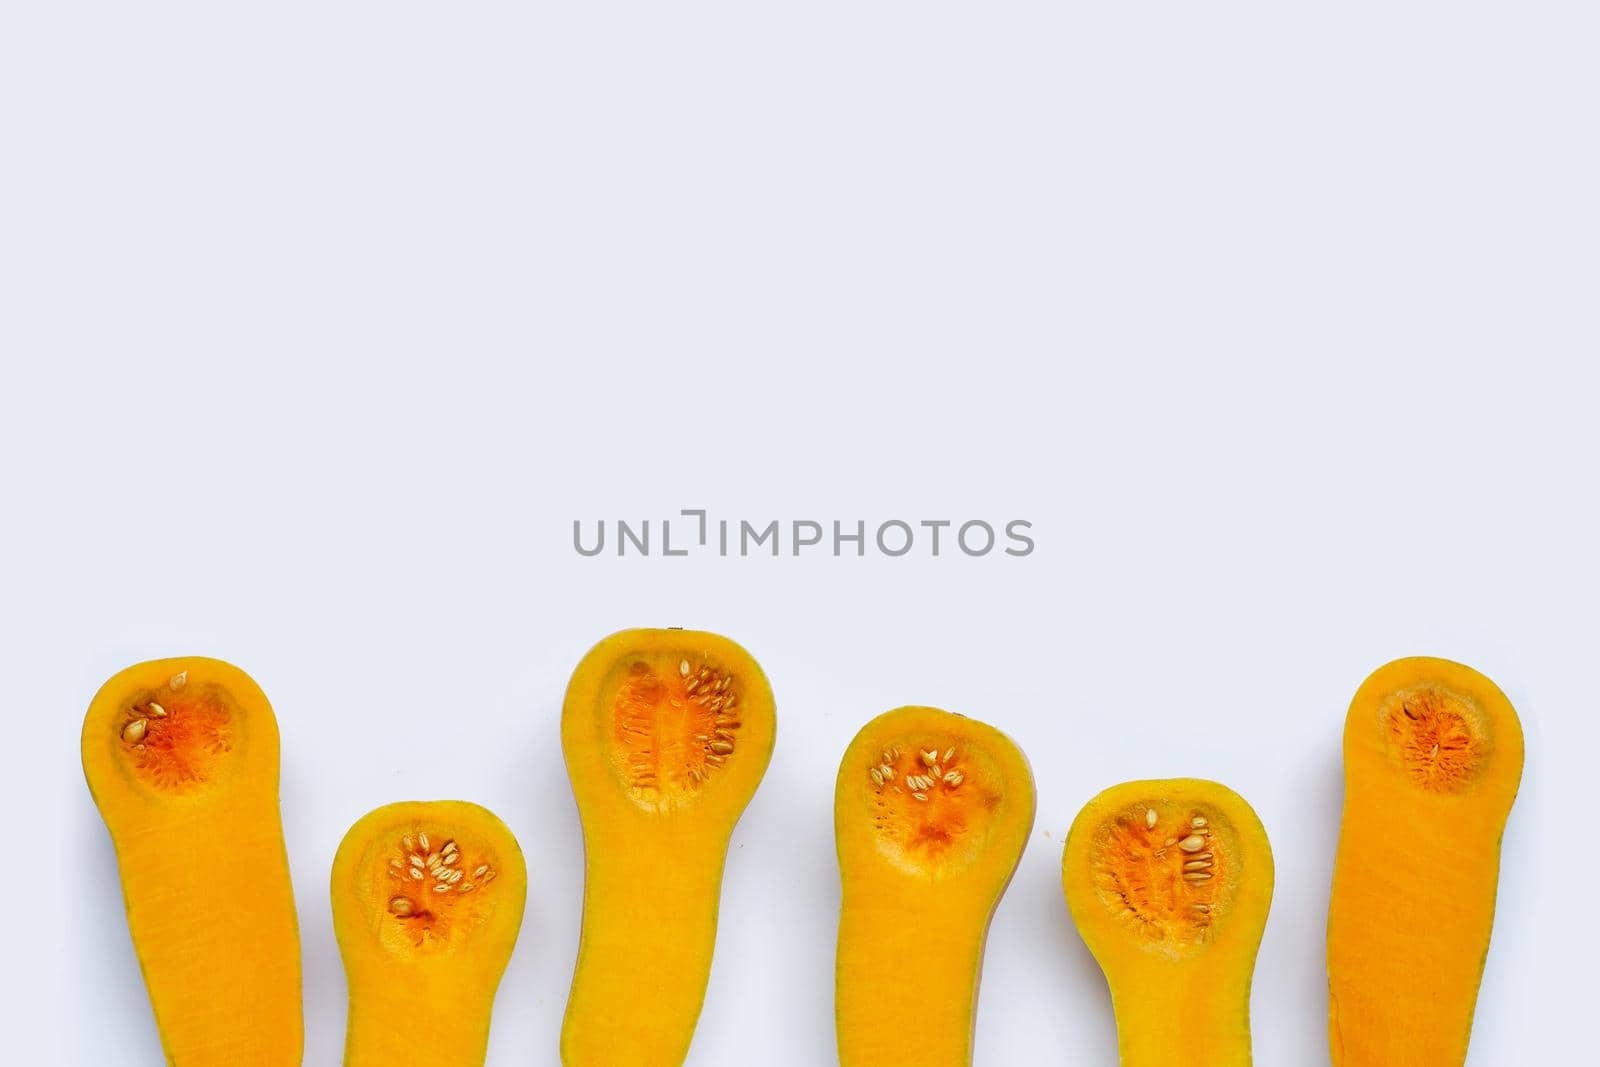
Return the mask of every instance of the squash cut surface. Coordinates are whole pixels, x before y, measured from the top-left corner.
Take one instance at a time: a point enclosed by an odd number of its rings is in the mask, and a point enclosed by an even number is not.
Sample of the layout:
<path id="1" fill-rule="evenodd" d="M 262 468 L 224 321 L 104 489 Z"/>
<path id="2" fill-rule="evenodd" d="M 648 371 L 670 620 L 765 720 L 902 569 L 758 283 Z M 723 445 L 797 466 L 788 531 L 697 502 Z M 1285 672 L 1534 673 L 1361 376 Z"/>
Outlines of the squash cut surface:
<path id="1" fill-rule="evenodd" d="M 562 745 L 583 828 L 586 852 L 583 925 L 561 1040 L 562 1060 L 571 1067 L 653 1067 L 682 1064 L 688 1052 L 709 980 L 723 871 L 730 834 L 766 771 L 776 735 L 772 693 L 758 664 L 742 647 L 717 634 L 673 629 L 638 629 L 615 634 L 601 642 L 580 661 L 567 691 L 562 720 Z"/>
<path id="2" fill-rule="evenodd" d="M 1083 808 L 1070 830 L 1063 857 L 1063 888 L 1076 926 L 1107 977 L 1117 1022 L 1121 1063 L 1128 1067 L 1157 1067 L 1179 1063 L 1225 1067 L 1250 1064 L 1249 996 L 1254 965 L 1273 891 L 1273 863 L 1266 835 L 1252 809 L 1236 794 L 1218 783 L 1193 779 L 1127 782 L 1102 792 Z"/>
<path id="3" fill-rule="evenodd" d="M 353 825 L 336 854 L 330 886 L 335 930 L 350 987 L 345 1067 L 418 1062 L 443 1067 L 468 1067 L 484 1063 L 495 992 L 518 937 L 526 899 L 526 865 L 515 838 L 496 816 L 473 803 L 448 801 L 395 803 L 375 810 Z"/>
<path id="4" fill-rule="evenodd" d="M 245 1067 L 300 1064 L 303 1045 L 299 936 L 278 804 L 279 742 L 277 723 L 265 695 L 246 673 L 220 660 L 191 657 L 143 662 L 114 675 L 96 694 L 85 717 L 81 745 L 85 776 L 115 846 L 129 926 L 168 1062 L 183 1067 L 229 1064 Z"/>
<path id="5" fill-rule="evenodd" d="M 984 723 L 932 707 L 905 707 L 880 715 L 860 731 L 845 753 L 836 783 L 835 822 L 842 888 L 836 964 L 836 1029 L 842 1067 L 910 1061 L 926 1067 L 970 1065 L 978 987 L 987 932 L 994 912 L 1020 860 L 1034 819 L 1035 791 L 1027 760 L 1011 739 Z"/>
<path id="6" fill-rule="evenodd" d="M 1523 740 L 1518 716 L 1502 692 L 1487 678 L 1468 667 L 1441 659 L 1420 657 L 1398 660 L 1379 669 L 1359 688 L 1348 713 L 1344 737 L 1345 799 L 1329 914 L 1328 947 L 1330 1053 L 1335 1067 L 1404 1064 L 1414 1067 L 1450 1067 L 1463 1063 L 1492 927 L 1502 834 L 1519 784 L 1523 762 Z"/>

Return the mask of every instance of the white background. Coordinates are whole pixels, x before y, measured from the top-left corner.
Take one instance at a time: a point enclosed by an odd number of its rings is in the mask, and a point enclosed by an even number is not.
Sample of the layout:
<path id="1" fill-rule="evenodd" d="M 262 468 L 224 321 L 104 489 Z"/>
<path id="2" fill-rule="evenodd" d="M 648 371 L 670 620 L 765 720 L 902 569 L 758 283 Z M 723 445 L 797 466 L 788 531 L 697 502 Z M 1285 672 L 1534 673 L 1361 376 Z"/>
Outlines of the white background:
<path id="1" fill-rule="evenodd" d="M 1367 671 L 1400 654 L 1459 657 L 1496 678 L 1522 712 L 1529 758 L 1506 836 L 1499 911 L 1472 1043 L 1475 1066 L 1568 1060 L 1592 1014 L 1596 601 L 1596 15 L 1585 3 L 1122 4 L 773 4 L 61 3 L 8 5 L 0 21 L 0 350 L 4 350 L 0 637 L 7 694 L 7 1050 L 12 1062 L 153 1065 L 163 1062 L 121 913 L 112 851 L 77 766 L 80 714 L 103 678 L 134 660 L 186 652 L 222 656 L 252 671 L 276 705 L 283 734 L 283 811 L 303 931 L 308 1064 L 335 1064 L 343 1038 L 344 980 L 330 929 L 325 878 L 338 839 L 359 814 L 396 798 L 473 798 L 505 817 L 531 859 L 528 917 L 498 1001 L 490 1064 L 552 1063 L 578 930 L 582 845 L 557 743 L 558 702 L 570 670 L 593 640 L 626 625 L 683 625 L 727 632 L 762 660 L 780 701 L 777 754 L 730 852 L 715 968 L 691 1063 L 813 1065 L 832 1061 L 832 941 L 838 898 L 829 804 L 837 758 L 861 722 L 903 702 L 931 702 L 1001 724 L 1030 755 L 1040 788 L 1037 829 L 989 937 L 975 1060 L 998 1066 L 1114 1063 L 1108 995 L 1060 899 L 1061 835 L 1088 796 L 1121 778 L 1193 774 L 1227 781 L 1253 802 L 1273 838 L 1278 890 L 1256 973 L 1253 1024 L 1260 1064 L 1325 1064 L 1323 929 L 1341 794 L 1339 736 L 1346 702 Z M 571 520 L 661 518 L 688 506 L 733 519 L 1031 519 L 1039 545 L 1031 558 L 578 559 Z"/>

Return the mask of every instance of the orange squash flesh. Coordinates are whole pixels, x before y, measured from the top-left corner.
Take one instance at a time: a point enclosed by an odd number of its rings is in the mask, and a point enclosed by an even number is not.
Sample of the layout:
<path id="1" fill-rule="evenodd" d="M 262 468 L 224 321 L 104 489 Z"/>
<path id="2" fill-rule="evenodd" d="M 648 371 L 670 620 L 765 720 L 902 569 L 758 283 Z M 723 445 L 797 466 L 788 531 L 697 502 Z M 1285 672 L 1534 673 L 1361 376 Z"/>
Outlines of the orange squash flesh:
<path id="1" fill-rule="evenodd" d="M 392 1067 L 397 1064 L 426 1064 L 430 1067 L 481 1067 L 485 1060 L 494 995 L 518 937 L 526 900 L 526 870 L 521 850 L 508 828 L 488 810 L 465 801 L 397 802 L 368 813 L 349 830 L 335 857 L 331 880 L 334 927 L 347 975 L 350 1001 L 344 1067 Z"/>
<path id="2" fill-rule="evenodd" d="M 168 1062 L 183 1067 L 278 1067 L 300 1063 L 303 1045 L 299 936 L 278 804 L 279 740 L 276 721 L 265 695 L 246 673 L 220 660 L 192 657 L 143 662 L 114 675 L 95 695 L 85 718 L 80 747 L 86 778 L 116 849 L 129 926 Z"/>
<path id="3" fill-rule="evenodd" d="M 721 882 L 730 835 L 768 766 L 776 733 L 773 698 L 763 672 L 747 652 L 729 639 L 702 631 L 641 629 L 621 632 L 601 641 L 578 665 L 567 691 L 562 720 L 562 745 L 581 819 L 586 849 L 582 933 L 561 1038 L 561 1057 L 569 1067 L 665 1067 L 684 1063 L 701 1008 L 712 962 Z"/>
<path id="4" fill-rule="evenodd" d="M 1507 698 L 1490 680 L 1467 666 L 1440 659 L 1420 657 L 1395 661 L 1374 672 L 1357 691 L 1347 716 L 1344 740 L 1345 800 L 1329 915 L 1328 944 L 1330 1054 L 1335 1067 L 1451 1067 L 1464 1063 L 1478 990 L 1492 929 L 1502 835 L 1521 777 L 1524 743 L 1518 717 Z"/>
<path id="5" fill-rule="evenodd" d="M 987 724 L 934 708 L 905 707 L 880 715 L 859 732 L 845 753 L 836 783 L 835 820 L 842 889 L 836 963 L 836 1022 L 839 1058 L 843 1067 L 915 1062 L 920 1067 L 964 1067 L 971 1062 L 978 987 L 987 932 L 996 907 L 1020 860 L 1033 823 L 1036 793 L 1026 758 L 1012 741 Z"/>
<path id="6" fill-rule="evenodd" d="M 1063 858 L 1063 886 L 1076 926 L 1107 977 L 1117 1022 L 1120 1062 L 1126 1067 L 1242 1067 L 1251 1063 L 1249 1004 L 1254 965 L 1272 896 L 1274 873 L 1268 838 L 1253 811 L 1237 794 L 1218 783 L 1194 779 L 1127 782 L 1104 791 L 1087 804 L 1069 831 Z"/>

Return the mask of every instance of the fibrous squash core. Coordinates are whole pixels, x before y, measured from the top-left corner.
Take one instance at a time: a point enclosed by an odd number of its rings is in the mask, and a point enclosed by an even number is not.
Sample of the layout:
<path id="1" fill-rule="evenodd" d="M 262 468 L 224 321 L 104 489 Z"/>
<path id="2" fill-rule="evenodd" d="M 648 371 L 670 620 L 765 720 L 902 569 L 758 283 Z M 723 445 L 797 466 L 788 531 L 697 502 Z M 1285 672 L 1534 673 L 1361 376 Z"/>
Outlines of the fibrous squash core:
<path id="1" fill-rule="evenodd" d="M 482 851 L 459 845 L 457 839 L 441 830 L 418 827 L 387 840 L 387 852 L 377 869 L 373 898 L 382 901 L 385 912 L 381 938 L 391 947 L 430 951 L 446 948 L 454 937 L 483 919 L 483 900 L 498 875 L 493 859 Z"/>
<path id="2" fill-rule="evenodd" d="M 1437 685 L 1424 685 L 1397 691 L 1380 707 L 1380 724 L 1391 753 L 1414 783 L 1430 792 L 1457 793 L 1471 783 L 1482 763 L 1487 749 L 1486 720 L 1480 709 L 1469 697 Z"/>
<path id="3" fill-rule="evenodd" d="M 1092 853 L 1094 884 L 1099 900 L 1132 932 L 1152 946 L 1181 951 L 1204 942 L 1226 905 L 1232 874 L 1227 836 L 1218 832 L 1218 814 L 1187 806 L 1176 806 L 1154 801 L 1125 808 L 1101 825 Z"/>
<path id="4" fill-rule="evenodd" d="M 734 673 L 706 660 L 677 656 L 634 658 L 627 666 L 611 700 L 612 758 L 633 800 L 647 807 L 663 810 L 689 801 L 712 781 L 736 754 L 742 721 L 740 684 Z"/>
<path id="5" fill-rule="evenodd" d="M 871 784 L 872 820 L 881 846 L 889 857 L 910 868 L 934 872 L 951 869 L 975 857 L 986 839 L 990 818 L 1001 800 L 993 773 L 979 753 L 952 738 L 917 737 L 884 748 L 863 772 Z"/>
<path id="6" fill-rule="evenodd" d="M 122 752 L 135 779 L 168 793 L 190 793 L 204 788 L 216 778 L 227 755 L 232 751 L 235 714 L 231 698 L 222 687 L 190 685 L 185 671 L 170 678 L 165 686 L 138 692 L 125 702 L 122 716 L 114 722 Z"/>

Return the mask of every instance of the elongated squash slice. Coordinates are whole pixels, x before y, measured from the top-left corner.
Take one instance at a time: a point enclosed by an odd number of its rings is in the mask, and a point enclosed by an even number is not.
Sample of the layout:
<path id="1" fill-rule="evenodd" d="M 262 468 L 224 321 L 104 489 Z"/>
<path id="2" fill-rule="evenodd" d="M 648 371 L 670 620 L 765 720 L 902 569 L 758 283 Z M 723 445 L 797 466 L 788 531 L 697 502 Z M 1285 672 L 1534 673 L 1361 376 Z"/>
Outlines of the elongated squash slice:
<path id="1" fill-rule="evenodd" d="M 1274 867 L 1267 835 L 1251 807 L 1234 792 L 1215 782 L 1193 779 L 1126 782 L 1103 791 L 1085 806 L 1073 823 L 1064 849 L 1063 882 L 1067 902 L 1080 934 L 1104 972 L 1111 990 L 1122 1067 L 1236 1067 L 1251 1064 L 1249 1004 L 1253 970 L 1273 891 Z"/>
<path id="2" fill-rule="evenodd" d="M 658 1067 L 683 1064 L 701 1010 L 713 954 L 722 875 L 730 834 L 768 767 L 775 736 L 774 702 L 766 678 L 751 655 L 729 639 L 706 632 L 638 629 L 621 632 L 601 641 L 579 664 L 568 687 L 562 719 L 562 744 L 582 823 L 586 849 L 584 908 L 580 944 L 561 1039 L 561 1056 L 567 1067 Z"/>
<path id="3" fill-rule="evenodd" d="M 144 662 L 117 673 L 95 695 L 85 718 L 80 746 L 86 779 L 116 848 L 129 926 L 168 1062 L 179 1067 L 274 1067 L 301 1063 L 303 1043 L 299 937 L 278 802 L 279 738 L 276 720 L 264 694 L 247 674 L 230 664 L 203 657 Z"/>
<path id="4" fill-rule="evenodd" d="M 1331 1058 L 1336 1067 L 1448 1067 L 1463 1064 L 1493 920 L 1502 833 L 1519 784 L 1523 762 L 1523 738 L 1517 714 L 1503 693 L 1487 678 L 1468 667 L 1445 660 L 1419 657 L 1397 660 L 1375 671 L 1357 691 L 1348 713 L 1344 737 L 1345 797 L 1328 926 L 1329 1022 Z"/>
<path id="5" fill-rule="evenodd" d="M 859 732 L 844 754 L 836 785 L 835 826 L 842 885 L 842 901 L 836 961 L 836 1026 L 841 1067 L 910 1063 L 925 1067 L 963 1067 L 971 1063 L 979 978 L 990 920 L 1018 864 L 1033 824 L 1036 796 L 1031 772 L 1022 751 L 1006 735 L 979 721 L 930 707 L 902 707 L 875 718 Z"/>
<path id="6" fill-rule="evenodd" d="M 334 927 L 346 971 L 350 999 L 344 1067 L 393 1067 L 400 1064 L 426 1064 L 430 1067 L 480 1067 L 485 1061 L 493 1000 L 520 931 L 526 896 L 526 869 L 520 847 L 508 828 L 488 810 L 465 801 L 397 802 L 377 809 L 360 819 L 345 836 L 336 854 L 330 879 Z"/>

